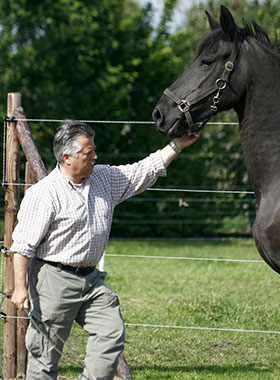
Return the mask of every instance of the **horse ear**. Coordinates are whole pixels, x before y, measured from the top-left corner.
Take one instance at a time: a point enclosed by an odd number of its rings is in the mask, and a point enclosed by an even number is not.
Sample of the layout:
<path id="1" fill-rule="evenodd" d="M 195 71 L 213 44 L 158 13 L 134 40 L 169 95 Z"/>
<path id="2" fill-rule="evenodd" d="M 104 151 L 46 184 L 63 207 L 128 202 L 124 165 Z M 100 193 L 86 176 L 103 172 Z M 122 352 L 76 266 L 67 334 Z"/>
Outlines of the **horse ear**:
<path id="1" fill-rule="evenodd" d="M 229 35 L 230 39 L 233 40 L 235 36 L 235 32 L 237 28 L 233 17 L 231 13 L 225 6 L 221 5 L 220 25 L 225 34 Z"/>
<path id="2" fill-rule="evenodd" d="M 206 11 L 205 13 L 206 13 L 210 27 L 213 32 L 216 29 L 220 28 L 220 25 L 218 21 L 214 18 L 210 12 Z"/>

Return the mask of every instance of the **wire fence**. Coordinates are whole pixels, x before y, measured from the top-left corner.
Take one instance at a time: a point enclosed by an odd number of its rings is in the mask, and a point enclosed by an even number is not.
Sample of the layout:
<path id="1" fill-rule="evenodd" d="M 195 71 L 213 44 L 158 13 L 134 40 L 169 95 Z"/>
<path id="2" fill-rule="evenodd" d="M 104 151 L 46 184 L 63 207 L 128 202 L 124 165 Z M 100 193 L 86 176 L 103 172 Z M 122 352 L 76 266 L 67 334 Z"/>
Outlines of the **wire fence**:
<path id="1" fill-rule="evenodd" d="M 255 329 L 231 328 L 223 327 L 201 326 L 176 325 L 166 324 L 135 323 L 128 321 L 124 324 L 130 328 L 138 328 L 161 329 L 193 330 L 208 331 L 230 332 L 246 334 L 280 334 L 280 330 L 271 330 Z M 238 263 L 242 264 L 246 263 L 255 264 L 261 264 L 265 263 L 261 260 L 248 260 L 229 258 L 217 258 L 207 257 L 203 258 L 199 257 L 184 257 L 149 255 L 125 254 L 120 254 L 106 253 L 106 256 L 118 259 L 120 258 L 131 259 L 145 259 L 168 260 L 183 260 L 202 261 L 212 261 L 228 263 Z M 74 356 L 72 354 L 71 362 L 76 365 L 81 366 L 82 360 L 76 353 Z M 17 318 L 26 319 L 30 319 L 29 315 L 25 317 L 9 316 L 4 317 L 1 313 L 1 317 L 7 319 L 13 319 Z M 73 347 L 69 347 L 66 343 L 65 351 L 70 350 L 72 353 Z M 3 262 L 1 258 L 1 267 Z M 3 270 L 0 271 L 3 273 Z"/>
<path id="2" fill-rule="evenodd" d="M 105 124 L 116 125 L 120 124 L 145 125 L 155 125 L 154 121 L 129 120 L 97 120 L 87 119 L 85 120 L 73 120 L 73 121 L 82 123 L 93 124 Z M 51 123 L 62 123 L 68 120 L 69 119 L 54 119 L 38 118 L 34 118 L 16 119 L 15 117 L 14 121 L 34 122 Z M 239 123 L 237 122 L 228 122 L 220 121 L 214 122 L 210 121 L 205 124 L 208 125 L 227 125 L 231 126 L 235 125 L 239 125 Z M 198 123 L 196 124 L 200 125 L 203 123 Z"/>
<path id="3" fill-rule="evenodd" d="M 129 224 L 144 225 L 146 224 L 156 226 L 180 223 L 182 225 L 217 225 L 221 223 L 221 218 L 222 214 L 217 215 L 216 220 L 212 220 L 216 217 L 214 213 L 200 213 L 203 218 L 192 221 L 194 214 L 189 213 L 185 215 L 188 220 L 183 220 L 184 215 L 181 213 L 176 220 L 174 217 L 176 215 L 169 212 L 171 218 L 165 215 L 163 220 L 163 214 L 158 212 L 153 215 L 148 215 L 149 219 L 143 218 L 140 213 L 128 216 L 127 212 L 124 216 L 116 216 L 113 221 L 114 225 Z M 185 194 L 224 195 L 254 195 L 254 191 L 237 189 L 184 188 L 168 187 L 163 188 L 157 187 L 153 187 L 146 190 L 150 192 L 159 192 L 179 194 Z M 235 217 L 239 214 L 243 213 L 243 220 L 232 220 L 232 224 L 234 229 L 242 228 L 248 231 L 254 219 L 254 210 L 247 210 L 242 209 L 233 211 L 231 210 L 223 211 L 223 217 Z M 84 120 L 75 120 L 78 122 L 84 122 L 89 124 L 114 125 L 147 125 L 154 124 L 154 121 L 129 120 L 96 120 L 86 119 Z M 216 202 L 208 197 L 203 200 L 193 197 L 186 200 L 181 197 L 177 200 L 171 200 L 166 198 L 157 201 L 166 202 L 177 202 L 178 206 L 188 208 L 190 203 L 207 202 Z M 3 167 L 2 186 L 17 186 L 22 187 L 26 185 L 30 186 L 34 184 L 26 184 L 22 179 L 17 183 L 5 183 L 5 156 L 6 126 L 4 124 L 3 137 Z M 63 123 L 66 119 L 29 118 L 23 119 L 14 119 L 14 121 L 22 121 L 30 123 Z M 206 124 L 211 126 L 223 125 L 238 125 L 238 122 L 230 122 L 219 121 L 215 122 L 209 122 Z M 149 200 L 142 197 L 141 202 L 149 202 Z M 240 203 L 245 203 L 245 199 L 240 199 Z M 225 200 L 225 202 L 232 202 L 232 200 Z M 200 215 L 195 211 L 195 216 Z M 3 211 L 0 210 L 0 214 L 3 215 Z M 126 153 L 122 153 L 124 156 Z M 211 217 L 211 221 L 208 217 Z"/>
<path id="4" fill-rule="evenodd" d="M 227 332 L 268 334 L 280 334 L 280 331 L 266 330 L 254 330 L 235 328 L 220 328 L 208 326 L 184 326 L 141 323 L 125 322 L 126 326 L 132 328 L 156 328 L 194 330 L 205 330 Z M 157 256 L 139 255 L 122 254 L 106 253 L 106 256 L 121 259 L 146 259 L 169 260 L 176 260 L 209 261 L 243 263 L 252 263 L 257 264 L 264 262 L 260 260 L 240 260 L 224 258 L 212 258 Z M 167 187 L 169 188 L 156 187 L 146 189 L 151 192 L 180 193 L 208 194 L 227 195 L 232 194 L 253 196 L 255 192 L 242 190 L 232 190 L 185 188 Z M 132 200 L 135 202 L 153 202 L 157 201 L 176 202 L 179 207 L 186 207 L 188 202 L 204 202 L 201 198 L 185 198 L 180 197 L 176 199 L 165 197 L 152 197 L 143 199 L 135 198 Z M 155 220 L 151 219 L 152 215 L 148 214 L 149 219 L 135 220 L 137 219 L 115 219 L 114 223 L 134 224 L 138 223 L 149 224 L 175 224 L 179 221 L 173 219 L 161 220 Z M 155 124 L 151 121 L 118 121 L 96 120 L 79 120 L 79 122 L 83 122 L 95 124 Z M 3 167 L 2 186 L 25 186 L 24 180 L 17 183 L 5 183 L 5 150 L 3 151 Z M 1 253 L 0 258 L 1 304 L 2 306 L 5 295 L 3 293 L 3 277 L 4 255 Z M 64 121 L 63 119 L 19 119 L 16 121 L 37 122 L 60 123 Z M 187 221 L 180 220 L 180 223 L 198 223 L 202 224 L 208 222 L 202 219 L 195 221 L 191 220 Z M 213 123 L 206 123 L 210 125 L 237 125 L 238 123 L 232 123 L 217 122 Z M 13 316 L 5 316 L 1 313 L 1 319 L 18 318 Z M 3 146 L 5 148 L 6 132 L 4 127 Z M 224 215 L 232 216 L 229 209 L 229 213 L 224 212 Z M 215 202 L 215 198 L 209 198 L 208 201 Z M 4 344 L 0 337 L 1 346 Z M 240 202 L 247 202 L 244 198 Z M 201 213 L 201 216 L 206 216 L 205 213 Z M 229 202 L 226 198 L 223 202 Z M 253 214 L 254 210 L 249 210 Z M 30 318 L 28 316 L 20 318 Z M 217 217 L 222 216 L 219 213 Z M 79 359 L 79 365 L 82 363 Z M 252 198 L 247 198 L 247 201 Z"/>
<path id="5" fill-rule="evenodd" d="M 154 255 L 152 256 L 148 255 L 126 254 L 122 254 L 106 253 L 107 258 L 108 257 L 113 257 L 130 258 L 147 259 L 174 260 L 178 260 L 207 261 L 225 262 L 232 263 L 259 263 L 264 264 L 264 260 L 253 260 L 243 259 L 221 258 L 213 258 L 187 257 L 165 256 L 160 256 Z"/>

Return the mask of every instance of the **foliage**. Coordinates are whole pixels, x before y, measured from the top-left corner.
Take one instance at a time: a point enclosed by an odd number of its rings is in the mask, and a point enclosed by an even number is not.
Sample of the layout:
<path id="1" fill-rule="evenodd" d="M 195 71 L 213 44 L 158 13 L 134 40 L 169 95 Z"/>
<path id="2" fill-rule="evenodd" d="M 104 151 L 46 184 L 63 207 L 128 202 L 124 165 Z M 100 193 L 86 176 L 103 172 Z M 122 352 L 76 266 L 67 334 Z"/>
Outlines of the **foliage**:
<path id="1" fill-rule="evenodd" d="M 5 104 L 6 93 L 20 91 L 23 95 L 23 106 L 28 118 L 115 120 L 151 120 L 152 111 L 164 88 L 168 87 L 183 70 L 190 65 L 199 42 L 208 31 L 204 10 L 209 9 L 218 18 L 220 0 L 192 6 L 186 15 L 185 26 L 172 34 L 169 28 L 177 0 L 164 0 L 165 8 L 158 26 L 153 25 L 153 9 L 151 3 L 141 8 L 132 0 L 58 0 L 54 2 L 50 0 L 19 0 L 15 2 L 9 0 L 0 2 L 0 46 L 1 58 L 0 67 L 1 105 Z M 158 182 L 158 186 L 182 188 L 250 189 L 242 158 L 238 132 L 238 127 L 224 126 L 208 126 L 202 131 L 200 140 L 174 162 L 167 178 Z M 140 202 L 133 204 L 133 211 L 140 219 L 142 213 L 149 215 L 157 213 L 156 219 L 164 219 L 162 213 L 169 214 L 178 223 L 155 225 L 145 223 L 135 225 L 115 223 L 112 232 L 114 236 L 125 234 L 131 235 L 184 236 L 199 234 L 212 234 L 223 230 L 223 217 L 214 218 L 213 213 L 231 211 L 232 218 L 241 213 L 247 218 L 246 228 L 231 228 L 231 232 L 250 232 L 250 216 L 247 210 L 253 211 L 253 200 L 243 203 L 243 196 L 229 195 L 226 203 L 216 200 L 216 196 L 208 194 L 209 201 L 198 203 L 193 200 L 190 214 L 196 214 L 201 211 L 209 213 L 201 217 L 203 224 L 180 224 L 180 220 L 186 220 L 185 209 L 174 207 L 177 201 Z M 100 163 L 120 164 L 134 161 L 163 146 L 169 139 L 156 133 L 153 125 L 94 125 L 97 135 L 96 140 Z M 268 33 L 273 41 L 279 30 L 279 0 L 262 2 L 256 1 L 237 0 L 222 2 L 232 10 L 237 21 L 241 24 L 243 16 L 254 18 Z M 52 140 L 57 123 L 30 123 L 33 135 L 47 167 L 51 169 L 55 164 L 51 150 Z M 131 203 L 125 202 L 117 211 L 123 219 L 130 220 Z M 233 112 L 218 116 L 219 121 L 237 121 Z M 170 194 L 170 198 L 178 198 L 178 203 L 184 194 Z M 151 198 L 151 194 L 144 193 L 143 197 Z M 182 216 L 178 219 L 174 213 L 178 213 Z M 167 197 L 164 193 L 156 197 Z M 0 114 L 6 114 L 3 107 Z"/>

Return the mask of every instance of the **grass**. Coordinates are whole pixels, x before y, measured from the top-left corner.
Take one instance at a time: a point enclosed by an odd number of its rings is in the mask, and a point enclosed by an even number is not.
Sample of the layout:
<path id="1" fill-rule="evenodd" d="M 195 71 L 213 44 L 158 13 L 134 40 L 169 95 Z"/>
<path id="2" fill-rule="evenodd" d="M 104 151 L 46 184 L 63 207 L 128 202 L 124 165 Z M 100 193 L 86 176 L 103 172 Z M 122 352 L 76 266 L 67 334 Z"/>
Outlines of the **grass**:
<path id="1" fill-rule="evenodd" d="M 126 323 L 150 324 L 172 326 L 187 326 L 280 331 L 279 298 L 280 283 L 278 274 L 263 263 L 247 263 L 140 258 L 112 257 L 108 255 L 105 260 L 105 268 L 108 273 L 107 283 L 120 296 L 123 318 Z M 165 328 L 127 326 L 125 356 L 133 376 L 134 380 L 217 379 L 257 379 L 267 380 L 280 378 L 279 349 L 280 334 L 272 334 Z M 252 240 L 242 240 L 148 240 L 111 240 L 106 254 L 121 254 L 159 256 L 227 258 L 261 260 Z M 74 325 L 60 365 L 60 375 L 76 377 L 81 371 L 70 350 L 75 350 L 75 356 L 83 356 L 86 343 L 86 336 L 78 326 Z"/>

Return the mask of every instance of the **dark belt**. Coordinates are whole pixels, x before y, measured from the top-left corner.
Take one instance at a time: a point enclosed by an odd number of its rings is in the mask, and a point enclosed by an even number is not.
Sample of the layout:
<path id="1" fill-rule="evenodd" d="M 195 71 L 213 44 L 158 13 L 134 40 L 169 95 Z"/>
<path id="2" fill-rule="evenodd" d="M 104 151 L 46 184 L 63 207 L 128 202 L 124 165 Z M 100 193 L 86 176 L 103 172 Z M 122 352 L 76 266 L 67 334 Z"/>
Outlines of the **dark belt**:
<path id="1" fill-rule="evenodd" d="M 94 270 L 95 266 L 89 267 L 76 267 L 68 265 L 64 265 L 58 262 L 54 262 L 45 260 L 40 258 L 37 258 L 38 260 L 58 268 L 62 270 L 68 271 L 74 273 L 82 275 L 86 275 L 90 273 Z"/>

